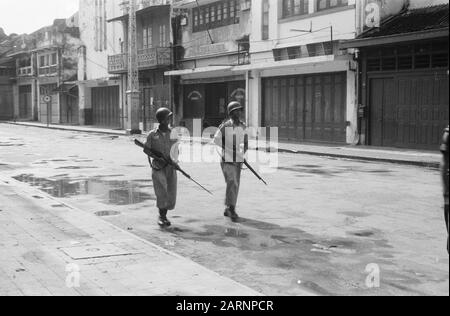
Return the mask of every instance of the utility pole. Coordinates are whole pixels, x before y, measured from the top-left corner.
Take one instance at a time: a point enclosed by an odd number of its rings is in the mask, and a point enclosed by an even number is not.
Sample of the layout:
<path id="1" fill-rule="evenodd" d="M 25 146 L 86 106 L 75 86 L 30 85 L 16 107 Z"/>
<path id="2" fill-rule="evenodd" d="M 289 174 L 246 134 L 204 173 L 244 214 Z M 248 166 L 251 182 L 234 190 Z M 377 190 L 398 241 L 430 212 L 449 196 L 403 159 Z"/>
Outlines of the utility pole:
<path id="1" fill-rule="evenodd" d="M 140 103 L 139 80 L 138 63 L 137 40 L 136 4 L 136 0 L 129 0 L 129 23 L 128 46 L 128 89 L 127 93 L 128 107 L 128 121 L 129 132 L 132 134 L 141 134 L 139 117 Z"/>

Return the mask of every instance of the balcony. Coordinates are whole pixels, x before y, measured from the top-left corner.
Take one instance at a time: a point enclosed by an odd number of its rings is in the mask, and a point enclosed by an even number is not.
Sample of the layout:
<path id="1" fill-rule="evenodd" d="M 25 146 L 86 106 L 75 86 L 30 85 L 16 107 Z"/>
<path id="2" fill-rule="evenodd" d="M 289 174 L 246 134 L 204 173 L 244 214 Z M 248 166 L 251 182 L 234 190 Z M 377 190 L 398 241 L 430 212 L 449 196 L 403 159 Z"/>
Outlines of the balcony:
<path id="1" fill-rule="evenodd" d="M 56 65 L 51 65 L 53 66 L 48 66 L 40 67 L 38 70 L 38 75 L 41 76 L 54 76 L 58 74 L 58 66 Z"/>
<path id="2" fill-rule="evenodd" d="M 154 68 L 170 66 L 172 61 L 171 54 L 171 48 L 161 47 L 159 48 L 153 48 L 143 49 L 138 51 L 138 66 L 139 70 L 154 69 Z M 108 56 L 108 73 L 115 74 L 126 73 L 128 69 L 128 54 L 117 54 L 119 55 Z"/>
<path id="3" fill-rule="evenodd" d="M 33 76 L 33 68 L 32 66 L 28 66 L 26 67 L 22 67 L 17 69 L 17 75 L 18 77 Z"/>

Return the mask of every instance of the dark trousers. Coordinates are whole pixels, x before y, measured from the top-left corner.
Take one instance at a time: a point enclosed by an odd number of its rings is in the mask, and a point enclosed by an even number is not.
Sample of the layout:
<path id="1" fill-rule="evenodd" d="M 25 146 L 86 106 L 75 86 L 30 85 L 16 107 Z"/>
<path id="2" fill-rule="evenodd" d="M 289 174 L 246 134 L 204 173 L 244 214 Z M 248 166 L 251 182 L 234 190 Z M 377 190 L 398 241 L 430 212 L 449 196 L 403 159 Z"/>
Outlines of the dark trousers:
<path id="1" fill-rule="evenodd" d="M 445 205 L 445 220 L 448 233 L 449 231 L 449 205 Z M 449 239 L 447 245 L 447 249 L 449 252 Z"/>

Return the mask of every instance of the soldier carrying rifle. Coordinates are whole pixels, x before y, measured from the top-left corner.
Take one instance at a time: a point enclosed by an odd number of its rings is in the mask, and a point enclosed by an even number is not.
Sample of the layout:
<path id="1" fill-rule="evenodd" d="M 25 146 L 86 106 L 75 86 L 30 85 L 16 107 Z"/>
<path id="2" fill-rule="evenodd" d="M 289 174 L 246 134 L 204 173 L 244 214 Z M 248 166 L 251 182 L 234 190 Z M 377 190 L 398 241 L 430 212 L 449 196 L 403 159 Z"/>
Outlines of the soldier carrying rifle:
<path id="1" fill-rule="evenodd" d="M 246 133 L 246 126 L 241 120 L 242 105 L 238 102 L 231 102 L 228 106 L 228 111 L 229 119 L 222 124 L 215 136 L 214 143 L 222 149 L 222 157 L 221 166 L 227 187 L 226 192 L 225 204 L 226 208 L 224 216 L 231 218 L 234 223 L 240 218 L 236 212 L 236 207 L 239 193 L 242 167 L 245 162 L 245 158 L 244 157 L 248 149 L 248 136 Z"/>
<path id="2" fill-rule="evenodd" d="M 178 159 L 178 148 L 177 139 L 172 136 L 172 131 L 169 126 L 170 121 L 173 114 L 168 108 L 161 108 L 156 112 L 156 117 L 159 123 L 159 127 L 151 131 L 147 139 L 145 146 L 145 150 L 149 157 L 149 161 L 152 168 L 152 176 L 155 193 L 157 200 L 157 206 L 159 210 L 159 217 L 158 224 L 162 227 L 170 227 L 171 223 L 167 217 L 168 211 L 175 210 L 177 195 L 177 170 L 175 165 Z"/>
<path id="3" fill-rule="evenodd" d="M 150 132 L 145 145 L 136 138 L 135 144 L 144 149 L 144 153 L 148 156 L 149 161 L 152 168 L 152 176 L 154 189 L 157 200 L 157 206 L 159 210 L 159 217 L 158 224 L 163 228 L 171 227 L 171 223 L 167 217 L 168 211 L 174 210 L 176 205 L 177 195 L 177 172 L 179 172 L 185 177 L 194 183 L 204 191 L 212 195 L 212 192 L 207 189 L 195 180 L 179 166 L 178 161 L 179 152 L 178 137 L 169 126 L 173 114 L 168 108 L 161 108 L 156 112 L 156 117 L 159 123 L 159 127 Z"/>

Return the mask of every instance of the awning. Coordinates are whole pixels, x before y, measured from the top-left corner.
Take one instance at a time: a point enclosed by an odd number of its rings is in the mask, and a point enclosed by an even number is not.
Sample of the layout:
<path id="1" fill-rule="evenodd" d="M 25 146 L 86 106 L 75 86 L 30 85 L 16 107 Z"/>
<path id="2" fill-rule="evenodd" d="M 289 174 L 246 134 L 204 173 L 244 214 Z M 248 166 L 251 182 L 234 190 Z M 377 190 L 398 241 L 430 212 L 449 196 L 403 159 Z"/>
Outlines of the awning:
<path id="1" fill-rule="evenodd" d="M 382 22 L 379 28 L 373 28 L 369 29 L 360 35 L 357 39 L 341 42 L 340 47 L 342 49 L 355 48 L 384 45 L 425 40 L 443 37 L 448 37 L 449 33 L 449 4 L 438 5 L 419 8 L 408 9 Z"/>
<path id="2" fill-rule="evenodd" d="M 137 15 L 141 15 L 158 9 L 165 8 L 170 8 L 170 5 L 153 5 L 137 11 L 136 12 Z M 109 20 L 106 22 L 114 22 L 119 21 L 128 20 L 129 14 L 127 14 Z"/>
<path id="3" fill-rule="evenodd" d="M 296 66 L 309 65 L 320 63 L 329 62 L 335 62 L 335 55 L 324 55 L 326 56 L 321 56 L 305 58 L 288 60 L 282 61 L 275 61 L 263 63 L 260 63 L 234 67 L 233 70 L 245 71 L 258 70 L 272 69 L 277 68 L 283 68 Z"/>
<path id="4" fill-rule="evenodd" d="M 369 38 L 361 38 L 353 40 L 344 41 L 339 44 L 340 49 L 357 48 L 385 45 L 392 44 L 417 41 L 445 37 L 449 37 L 449 27 L 444 29 L 436 30 L 430 30 L 418 32 L 377 37 Z"/>
<path id="5" fill-rule="evenodd" d="M 55 89 L 51 92 L 58 93 L 60 93 L 68 95 L 75 98 L 78 98 L 78 96 L 71 93 L 71 89 L 72 90 L 79 87 L 78 86 L 76 81 L 72 81 L 74 82 L 66 82 L 60 85 Z"/>
<path id="6" fill-rule="evenodd" d="M 191 9 L 197 7 L 197 1 L 195 0 L 176 0 L 178 1 L 173 1 L 173 7 L 176 9 Z M 200 0 L 198 1 L 200 6 L 207 5 L 218 1 L 216 0 Z"/>
<path id="7" fill-rule="evenodd" d="M 198 68 L 181 70 L 177 70 L 165 72 L 165 76 L 179 76 L 188 75 L 203 74 L 215 72 L 220 71 L 225 71 L 232 70 L 233 66 L 211 66 L 209 67 L 202 67 Z"/>

